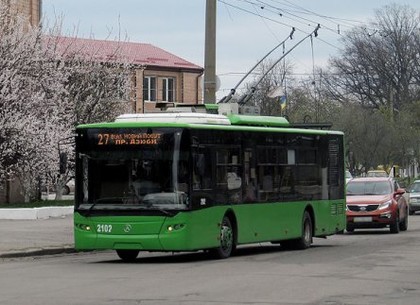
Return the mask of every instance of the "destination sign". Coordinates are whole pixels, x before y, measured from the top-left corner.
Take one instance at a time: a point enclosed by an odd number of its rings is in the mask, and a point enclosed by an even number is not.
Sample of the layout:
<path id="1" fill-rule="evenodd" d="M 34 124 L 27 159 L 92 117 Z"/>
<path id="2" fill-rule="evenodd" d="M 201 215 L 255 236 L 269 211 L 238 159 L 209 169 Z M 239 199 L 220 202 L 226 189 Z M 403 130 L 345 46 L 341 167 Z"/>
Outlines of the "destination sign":
<path id="1" fill-rule="evenodd" d="M 96 144 L 100 146 L 108 146 L 129 145 L 155 145 L 159 144 L 161 140 L 162 134 L 158 133 L 98 133 L 96 136 Z"/>

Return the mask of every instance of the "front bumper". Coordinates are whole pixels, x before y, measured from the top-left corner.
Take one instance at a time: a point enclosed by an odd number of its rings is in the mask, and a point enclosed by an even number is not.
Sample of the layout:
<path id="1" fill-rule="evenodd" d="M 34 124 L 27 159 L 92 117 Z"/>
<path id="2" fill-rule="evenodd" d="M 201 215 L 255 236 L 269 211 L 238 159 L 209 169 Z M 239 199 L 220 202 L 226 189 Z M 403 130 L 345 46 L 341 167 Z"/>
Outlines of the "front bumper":
<path id="1" fill-rule="evenodd" d="M 395 222 L 395 215 L 390 211 L 382 211 L 379 213 L 347 213 L 347 227 L 356 228 L 382 228 L 387 226 Z"/>
<path id="2" fill-rule="evenodd" d="M 410 198 L 409 203 L 409 210 L 412 211 L 420 211 L 420 198 Z"/>

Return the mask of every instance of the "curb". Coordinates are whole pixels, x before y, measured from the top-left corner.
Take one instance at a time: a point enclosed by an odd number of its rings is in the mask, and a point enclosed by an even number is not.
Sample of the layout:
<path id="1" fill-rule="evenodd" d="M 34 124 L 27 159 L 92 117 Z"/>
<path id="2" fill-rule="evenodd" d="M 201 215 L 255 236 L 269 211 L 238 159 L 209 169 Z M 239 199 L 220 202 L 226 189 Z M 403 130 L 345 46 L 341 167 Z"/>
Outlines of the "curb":
<path id="1" fill-rule="evenodd" d="M 31 249 L 27 249 L 12 251 L 4 253 L 0 253 L 0 258 L 4 259 L 11 258 L 20 258 L 24 257 L 41 256 L 49 255 L 66 254 L 76 253 L 77 252 L 74 247 L 70 245 L 65 245 L 67 246 L 59 247 L 51 247 L 43 248 Z"/>
<path id="2" fill-rule="evenodd" d="M 58 217 L 65 216 L 73 214 L 74 206 L 66 206 L 62 207 L 53 206 L 49 207 L 27 208 L 0 208 L 0 219 L 11 220 L 29 220 L 42 219 L 46 219 L 50 217 Z"/>

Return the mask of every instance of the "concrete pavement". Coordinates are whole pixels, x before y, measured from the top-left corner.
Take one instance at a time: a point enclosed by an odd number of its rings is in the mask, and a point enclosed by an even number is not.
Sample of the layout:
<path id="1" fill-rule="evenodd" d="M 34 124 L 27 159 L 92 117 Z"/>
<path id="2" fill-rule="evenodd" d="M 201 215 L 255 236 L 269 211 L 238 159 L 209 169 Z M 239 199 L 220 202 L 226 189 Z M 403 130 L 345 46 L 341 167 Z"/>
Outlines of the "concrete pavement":
<path id="1" fill-rule="evenodd" d="M 4 258 L 41 255 L 74 252 L 73 225 L 73 214 L 74 206 L 49 206 L 51 207 L 28 208 L 0 208 L 0 259 Z M 42 200 L 55 200 L 55 193 L 43 194 Z M 74 193 L 67 195 L 63 195 L 63 199 L 70 200 L 74 199 Z"/>
<path id="2" fill-rule="evenodd" d="M 16 219 L 12 220 L 8 219 L 0 219 L 0 259 L 16 257 L 32 256 L 74 252 L 73 225 L 73 218 L 71 214 L 59 217 L 53 217 L 42 219 Z"/>
<path id="3" fill-rule="evenodd" d="M 0 208 L 0 219 L 13 220 L 25 220 L 46 219 L 52 217 L 58 217 L 65 216 L 73 214 L 74 206 L 65 206 L 61 207 L 57 206 L 51 206 L 49 207 L 27 208 Z"/>

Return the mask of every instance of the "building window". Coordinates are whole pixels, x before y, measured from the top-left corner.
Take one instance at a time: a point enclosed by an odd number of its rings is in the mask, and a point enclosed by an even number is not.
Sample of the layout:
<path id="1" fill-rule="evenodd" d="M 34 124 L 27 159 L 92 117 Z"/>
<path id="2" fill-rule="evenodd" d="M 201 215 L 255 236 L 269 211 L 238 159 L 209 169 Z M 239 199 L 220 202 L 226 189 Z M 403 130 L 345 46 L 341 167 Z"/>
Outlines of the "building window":
<path id="1" fill-rule="evenodd" d="M 174 102 L 175 100 L 175 80 L 172 78 L 163 78 L 162 89 L 162 100 L 166 102 Z"/>
<path id="2" fill-rule="evenodd" d="M 157 100 L 156 97 L 157 88 L 156 83 L 156 77 L 146 76 L 143 81 L 143 100 L 146 101 L 155 101 Z"/>

